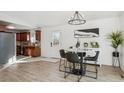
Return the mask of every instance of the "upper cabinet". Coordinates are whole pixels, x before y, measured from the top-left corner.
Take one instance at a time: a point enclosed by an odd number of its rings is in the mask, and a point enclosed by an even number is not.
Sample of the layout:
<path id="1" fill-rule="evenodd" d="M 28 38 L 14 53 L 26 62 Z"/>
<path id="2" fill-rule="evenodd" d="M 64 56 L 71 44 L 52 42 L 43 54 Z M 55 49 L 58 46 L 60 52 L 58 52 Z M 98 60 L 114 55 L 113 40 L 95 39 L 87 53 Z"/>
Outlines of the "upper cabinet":
<path id="1" fill-rule="evenodd" d="M 16 33 L 16 40 L 19 41 L 29 41 L 30 33 L 28 32 L 22 32 L 20 33 Z"/>
<path id="2" fill-rule="evenodd" d="M 37 41 L 41 41 L 41 31 L 40 30 L 36 30 L 35 34 L 36 38 Z"/>
<path id="3" fill-rule="evenodd" d="M 16 41 L 20 41 L 20 33 L 16 33 Z"/>
<path id="4" fill-rule="evenodd" d="M 23 41 L 27 41 L 27 32 L 22 32 L 24 33 L 20 33 L 20 37 L 21 39 L 19 40 Z"/>
<path id="5" fill-rule="evenodd" d="M 30 42 L 35 43 L 37 41 L 41 41 L 41 31 L 39 30 L 35 30 L 37 31 L 28 32 L 24 32 L 16 33 L 16 41 L 32 41 Z"/>

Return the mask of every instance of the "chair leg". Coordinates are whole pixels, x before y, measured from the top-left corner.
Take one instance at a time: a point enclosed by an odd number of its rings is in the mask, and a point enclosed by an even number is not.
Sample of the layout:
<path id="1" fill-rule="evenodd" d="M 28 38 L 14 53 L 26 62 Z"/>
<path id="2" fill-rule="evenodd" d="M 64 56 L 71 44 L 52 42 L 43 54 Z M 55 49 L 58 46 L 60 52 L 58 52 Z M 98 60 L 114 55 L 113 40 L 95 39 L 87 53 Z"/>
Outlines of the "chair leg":
<path id="1" fill-rule="evenodd" d="M 97 61 L 95 61 L 95 71 L 86 70 L 87 66 L 86 63 L 86 59 L 84 63 L 85 65 L 84 66 L 85 72 L 85 76 L 88 77 L 96 79 L 98 78 L 98 70 Z M 87 75 L 86 76 L 86 72 L 90 72 L 95 73 L 95 77 L 94 77 Z"/>
<path id="2" fill-rule="evenodd" d="M 69 66 L 70 74 L 72 71 L 71 62 L 70 64 L 69 62 Z"/>
<path id="3" fill-rule="evenodd" d="M 78 75 L 78 80 L 76 81 L 80 82 L 80 78 L 81 80 L 82 75 L 80 75 L 80 64 L 78 64 L 78 73 L 77 77 Z"/>
<path id="4" fill-rule="evenodd" d="M 60 71 L 61 63 L 62 59 L 60 57 L 59 69 L 60 72 L 61 70 Z"/>
<path id="5" fill-rule="evenodd" d="M 64 69 L 61 69 L 62 64 L 64 68 L 65 66 L 66 59 L 64 59 L 60 58 L 59 67 L 59 71 L 65 72 L 64 71 Z"/>
<path id="6" fill-rule="evenodd" d="M 95 61 L 95 65 L 96 75 L 96 80 L 98 75 L 98 70 L 97 61 Z"/>
<path id="7" fill-rule="evenodd" d="M 84 65 L 83 70 L 86 75 L 86 70 L 87 66 L 86 61 L 84 61 Z"/>
<path id="8" fill-rule="evenodd" d="M 64 78 L 66 78 L 67 77 L 66 72 L 67 64 L 67 60 L 63 63 L 65 64 L 64 67 L 65 69 L 64 74 Z"/>

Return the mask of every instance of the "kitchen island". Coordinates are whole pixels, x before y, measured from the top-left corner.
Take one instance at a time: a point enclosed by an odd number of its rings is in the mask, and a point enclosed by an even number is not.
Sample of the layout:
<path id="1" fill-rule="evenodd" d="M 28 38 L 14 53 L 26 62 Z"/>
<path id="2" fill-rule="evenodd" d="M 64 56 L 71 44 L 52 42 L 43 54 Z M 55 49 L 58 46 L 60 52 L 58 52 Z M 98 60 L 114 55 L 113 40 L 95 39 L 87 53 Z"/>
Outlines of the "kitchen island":
<path id="1" fill-rule="evenodd" d="M 41 48 L 38 46 L 37 46 L 29 45 L 31 46 L 27 45 L 25 46 L 24 47 L 24 55 L 27 56 L 36 57 L 41 56 Z"/>

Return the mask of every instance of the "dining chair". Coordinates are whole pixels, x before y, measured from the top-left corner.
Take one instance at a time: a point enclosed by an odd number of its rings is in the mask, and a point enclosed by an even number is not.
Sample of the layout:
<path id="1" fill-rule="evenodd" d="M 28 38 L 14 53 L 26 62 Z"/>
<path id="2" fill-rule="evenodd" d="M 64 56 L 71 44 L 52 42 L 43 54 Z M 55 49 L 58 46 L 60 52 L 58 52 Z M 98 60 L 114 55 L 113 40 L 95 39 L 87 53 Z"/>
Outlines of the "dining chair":
<path id="1" fill-rule="evenodd" d="M 82 76 L 81 75 L 80 72 L 81 70 L 80 70 L 81 60 L 79 58 L 77 54 L 77 53 L 74 52 L 68 52 L 66 53 L 66 58 L 69 63 L 69 71 L 67 71 L 67 64 L 65 65 L 65 74 L 64 74 L 64 78 L 66 78 L 69 74 L 74 74 L 78 76 L 78 80 L 77 80 L 79 82 Z M 67 63 L 67 62 L 66 62 Z"/>
<path id="2" fill-rule="evenodd" d="M 84 59 L 85 69 L 85 73 L 88 72 L 90 72 L 95 73 L 95 77 L 90 76 L 86 75 L 87 76 L 92 78 L 97 79 L 98 75 L 98 67 L 97 63 L 99 54 L 99 51 L 96 51 L 96 55 L 92 57 L 90 56 L 86 56 Z M 91 71 L 87 70 L 87 64 L 88 66 L 87 61 L 91 61 L 95 63 L 91 66 L 95 66 L 95 71 L 94 71 L 89 70 Z"/>
<path id="3" fill-rule="evenodd" d="M 64 66 L 66 61 L 65 50 L 63 49 L 61 49 L 59 50 L 60 54 L 60 58 L 61 56 L 59 66 L 59 71 L 64 71 L 62 70 L 61 70 L 61 66 Z M 63 60 L 64 63 L 62 63 Z"/>
<path id="4" fill-rule="evenodd" d="M 86 52 L 77 52 L 77 54 L 81 60 L 82 57 L 82 61 L 85 56 L 86 56 Z"/>

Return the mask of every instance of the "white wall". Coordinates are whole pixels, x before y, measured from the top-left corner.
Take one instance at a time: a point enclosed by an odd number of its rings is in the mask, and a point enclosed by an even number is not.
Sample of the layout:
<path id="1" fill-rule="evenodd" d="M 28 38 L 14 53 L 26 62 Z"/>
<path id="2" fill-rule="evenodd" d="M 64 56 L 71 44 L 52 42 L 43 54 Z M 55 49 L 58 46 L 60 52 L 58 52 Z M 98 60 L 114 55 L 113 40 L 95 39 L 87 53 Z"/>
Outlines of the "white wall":
<path id="1" fill-rule="evenodd" d="M 76 39 L 74 37 L 74 30 L 81 29 L 82 29 L 99 28 L 100 32 L 100 34 L 99 38 L 93 38 L 87 39 L 89 38 L 84 38 L 80 39 L 82 42 L 87 41 L 98 41 L 100 44 L 100 60 L 101 64 L 110 65 L 112 64 L 112 59 L 111 54 L 113 49 L 111 47 L 107 39 L 106 38 L 106 34 L 111 32 L 112 31 L 119 30 L 120 28 L 120 22 L 119 18 L 115 17 L 114 18 L 110 18 L 95 20 L 89 21 L 88 20 L 86 24 L 78 26 L 74 26 L 70 25 L 59 26 L 48 28 L 46 28 L 42 29 L 42 35 L 41 44 L 42 56 L 49 57 L 53 56 L 54 57 L 59 57 L 59 52 L 57 51 L 61 48 L 68 48 L 70 46 L 75 45 L 76 41 Z M 50 43 L 52 40 L 50 39 L 52 39 L 51 35 L 53 31 L 60 31 L 62 33 L 61 40 L 61 46 L 57 48 L 54 48 L 50 47 Z"/>
<path id="2" fill-rule="evenodd" d="M 122 12 L 120 18 L 120 22 L 121 32 L 122 30 L 124 34 L 124 12 Z M 122 45 L 122 50 L 121 48 L 122 53 L 121 66 L 121 67 L 124 72 L 124 45 Z"/>

